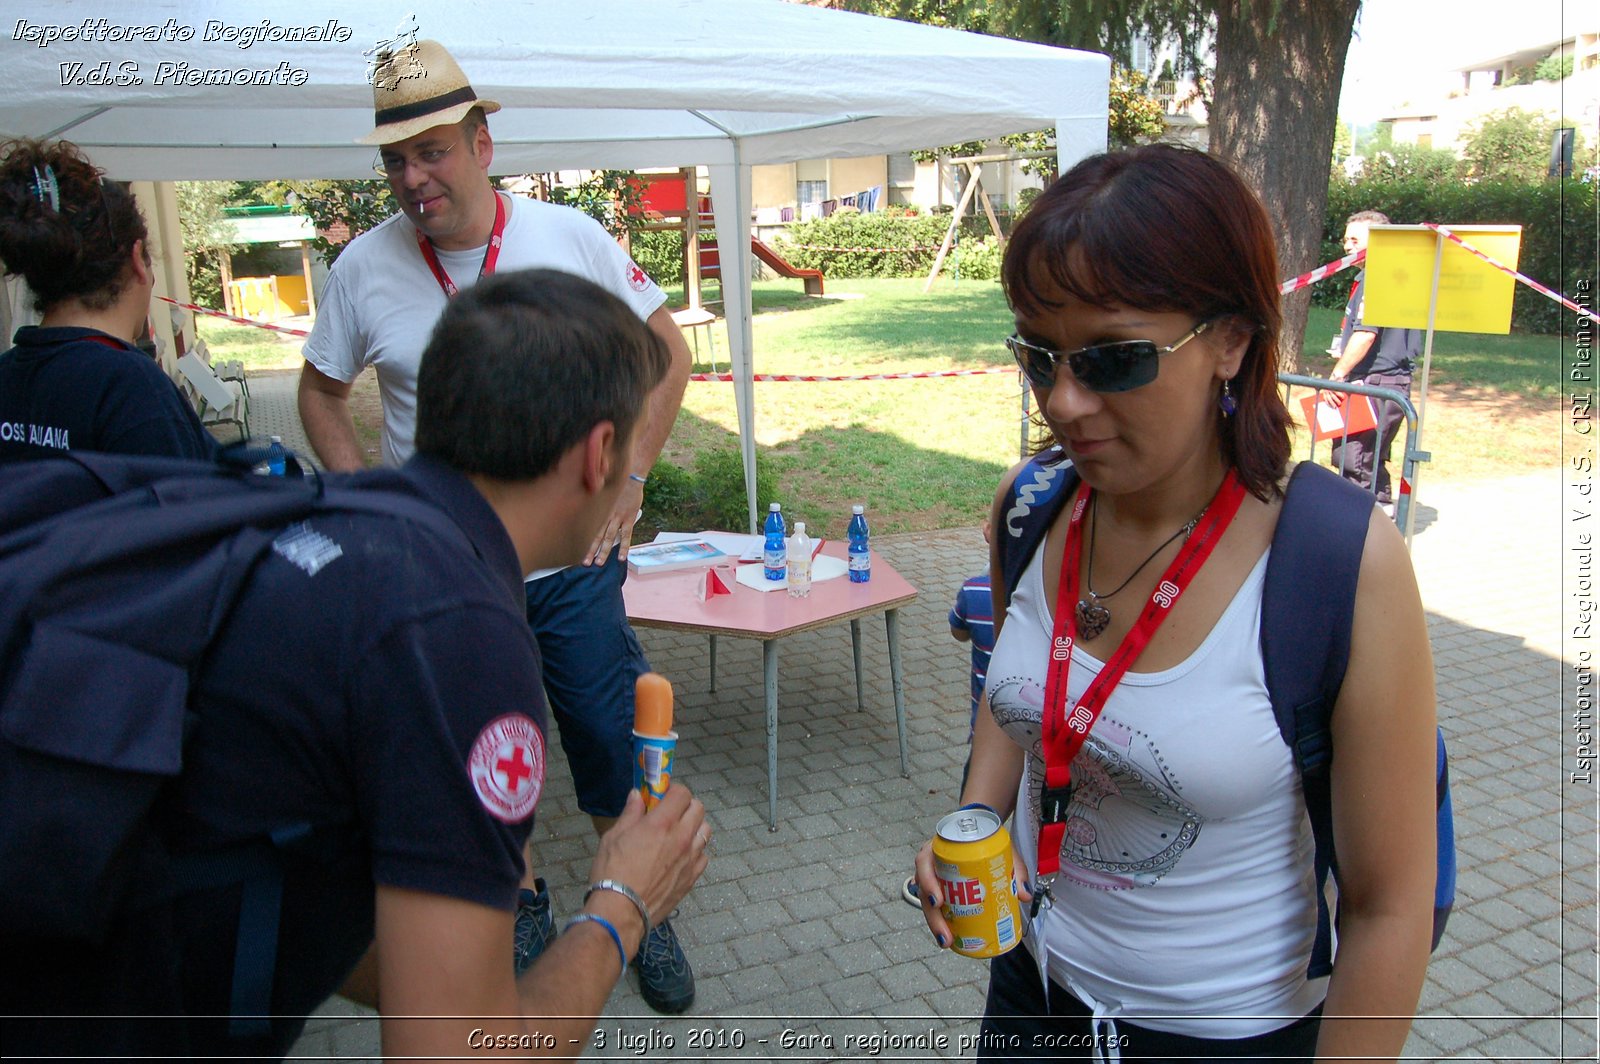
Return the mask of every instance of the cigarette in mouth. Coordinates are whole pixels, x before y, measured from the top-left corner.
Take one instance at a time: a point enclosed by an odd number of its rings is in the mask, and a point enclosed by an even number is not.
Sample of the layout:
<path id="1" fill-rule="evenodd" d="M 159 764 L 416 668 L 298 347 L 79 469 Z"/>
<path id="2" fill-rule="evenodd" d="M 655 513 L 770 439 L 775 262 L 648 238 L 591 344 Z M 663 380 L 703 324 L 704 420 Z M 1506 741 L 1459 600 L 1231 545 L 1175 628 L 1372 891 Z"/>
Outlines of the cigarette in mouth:
<path id="1" fill-rule="evenodd" d="M 418 204 L 419 210 L 419 214 L 425 214 L 426 206 L 425 201 Z"/>

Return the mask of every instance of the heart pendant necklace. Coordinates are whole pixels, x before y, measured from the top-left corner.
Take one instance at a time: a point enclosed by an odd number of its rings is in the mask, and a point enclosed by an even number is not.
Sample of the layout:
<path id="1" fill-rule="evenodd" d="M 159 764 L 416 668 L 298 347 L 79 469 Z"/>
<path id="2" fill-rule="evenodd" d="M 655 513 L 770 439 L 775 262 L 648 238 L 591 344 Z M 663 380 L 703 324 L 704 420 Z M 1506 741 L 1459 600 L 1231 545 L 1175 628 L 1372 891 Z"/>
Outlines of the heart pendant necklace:
<path id="1" fill-rule="evenodd" d="M 1083 583 L 1088 598 L 1079 600 L 1076 605 L 1075 614 L 1079 636 L 1086 640 L 1093 640 L 1108 627 L 1112 619 L 1111 612 L 1104 602 L 1126 588 L 1130 582 L 1164 550 L 1181 537 L 1185 538 L 1193 532 L 1209 506 L 1202 508 L 1193 518 L 1159 546 L 1115 589 L 1103 595 L 1096 592 L 1092 587 L 1098 495 L 1090 495 L 1090 528 L 1087 563 Z"/>

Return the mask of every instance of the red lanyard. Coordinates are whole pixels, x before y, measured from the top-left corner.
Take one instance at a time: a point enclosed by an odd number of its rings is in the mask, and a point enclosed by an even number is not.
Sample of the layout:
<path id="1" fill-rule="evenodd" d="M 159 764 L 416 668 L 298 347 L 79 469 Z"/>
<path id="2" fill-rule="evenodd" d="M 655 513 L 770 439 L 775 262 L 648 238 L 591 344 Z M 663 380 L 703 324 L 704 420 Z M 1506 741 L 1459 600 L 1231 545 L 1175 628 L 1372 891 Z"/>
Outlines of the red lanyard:
<path id="1" fill-rule="evenodd" d="M 1042 792 L 1037 875 L 1053 879 L 1059 868 L 1059 855 L 1065 834 L 1072 764 L 1093 725 L 1117 684 L 1144 650 L 1192 578 L 1200 570 L 1239 509 L 1246 490 L 1230 469 L 1210 505 L 1165 572 L 1135 623 L 1075 705 L 1068 705 L 1068 682 L 1076 631 L 1075 612 L 1081 556 L 1082 519 L 1093 490 L 1085 483 L 1071 513 L 1060 575 L 1045 692 L 1043 730 L 1046 777 Z"/>
<path id="2" fill-rule="evenodd" d="M 1362 277 L 1358 276 L 1356 280 L 1352 281 L 1350 289 L 1347 295 L 1347 302 L 1344 315 L 1342 315 L 1340 325 L 1341 337 L 1349 322 L 1349 317 L 1350 303 L 1361 284 Z"/>
<path id="3" fill-rule="evenodd" d="M 478 275 L 479 279 L 494 272 L 502 242 L 506 219 L 505 207 L 500 195 L 495 192 L 496 215 L 489 242 Z M 416 233 L 420 250 L 435 278 L 448 298 L 456 295 L 459 290 L 442 266 L 428 237 L 419 228 Z"/>

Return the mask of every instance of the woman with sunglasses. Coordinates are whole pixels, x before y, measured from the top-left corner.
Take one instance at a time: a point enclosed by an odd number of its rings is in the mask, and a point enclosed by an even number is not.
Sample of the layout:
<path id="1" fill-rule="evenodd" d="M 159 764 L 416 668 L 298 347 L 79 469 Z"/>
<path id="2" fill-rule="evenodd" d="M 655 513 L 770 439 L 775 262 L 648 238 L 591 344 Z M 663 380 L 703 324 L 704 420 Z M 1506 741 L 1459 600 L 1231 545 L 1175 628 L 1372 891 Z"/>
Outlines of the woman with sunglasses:
<path id="1" fill-rule="evenodd" d="M 1290 463 L 1289 419 L 1275 383 L 1280 315 L 1274 243 L 1262 204 L 1230 169 L 1201 152 L 1158 145 L 1086 159 L 1041 196 L 1010 237 L 1001 275 L 1017 324 L 1009 344 L 1030 384 L 1051 445 L 1040 460 L 1068 462 L 1079 480 L 1006 602 L 999 548 L 991 547 L 997 639 L 961 802 L 1017 812 L 1012 841 L 1028 930 L 1025 944 L 993 960 L 978 1059 L 1080 1057 L 1309 1059 L 1312 1055 L 1392 1057 L 1402 1051 L 1421 988 L 1430 944 L 1434 866 L 1434 692 L 1425 618 L 1405 547 L 1392 522 L 1374 507 L 1362 554 L 1347 674 L 1333 713 L 1332 803 L 1342 896 L 1332 977 L 1307 978 L 1316 920 L 1312 838 L 1298 774 L 1276 724 L 1264 680 L 1259 638 L 1262 580 Z M 941 948 L 951 944 L 929 846 L 915 862 L 925 917 Z M 1002 537 L 1018 466 L 1001 483 L 991 518 Z"/>
<path id="2" fill-rule="evenodd" d="M 41 456 L 67 449 L 197 458 L 211 457 L 216 445 L 171 379 L 132 342 L 145 328 L 154 281 L 146 225 L 128 189 L 108 179 L 70 142 L 13 141 L 0 146 L 0 257 L 7 273 L 22 275 L 43 318 L 39 325 L 18 329 L 14 347 L 0 356 L 0 461 Z"/>

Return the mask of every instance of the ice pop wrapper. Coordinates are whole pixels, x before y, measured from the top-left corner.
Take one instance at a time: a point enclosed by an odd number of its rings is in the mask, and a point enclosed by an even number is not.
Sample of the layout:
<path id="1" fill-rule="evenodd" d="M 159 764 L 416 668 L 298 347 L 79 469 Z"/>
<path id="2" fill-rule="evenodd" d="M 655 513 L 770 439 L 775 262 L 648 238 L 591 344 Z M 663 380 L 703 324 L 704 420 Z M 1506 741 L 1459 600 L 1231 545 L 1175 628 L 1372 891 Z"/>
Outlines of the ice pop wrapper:
<path id="1" fill-rule="evenodd" d="M 634 787 L 639 790 L 647 809 L 652 808 L 661 800 L 669 784 L 678 735 L 672 728 L 672 689 L 669 681 L 654 672 L 641 675 L 636 681 L 635 702 L 635 725 L 633 733 Z"/>

